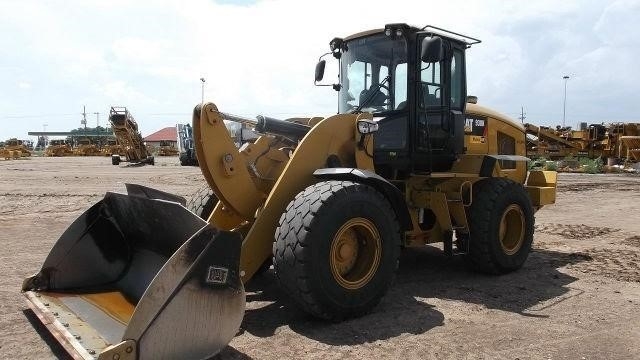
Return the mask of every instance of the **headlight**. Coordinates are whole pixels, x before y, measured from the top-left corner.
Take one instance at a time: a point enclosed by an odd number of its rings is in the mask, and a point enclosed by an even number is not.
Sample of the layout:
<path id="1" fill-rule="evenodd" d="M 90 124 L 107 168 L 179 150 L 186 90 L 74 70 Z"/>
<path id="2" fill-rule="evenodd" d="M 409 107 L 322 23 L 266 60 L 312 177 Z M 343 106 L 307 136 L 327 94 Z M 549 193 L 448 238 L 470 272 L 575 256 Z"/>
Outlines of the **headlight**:
<path id="1" fill-rule="evenodd" d="M 357 124 L 358 130 L 359 133 L 365 135 L 365 134 L 369 134 L 378 131 L 379 127 L 377 123 L 371 120 L 358 120 Z"/>

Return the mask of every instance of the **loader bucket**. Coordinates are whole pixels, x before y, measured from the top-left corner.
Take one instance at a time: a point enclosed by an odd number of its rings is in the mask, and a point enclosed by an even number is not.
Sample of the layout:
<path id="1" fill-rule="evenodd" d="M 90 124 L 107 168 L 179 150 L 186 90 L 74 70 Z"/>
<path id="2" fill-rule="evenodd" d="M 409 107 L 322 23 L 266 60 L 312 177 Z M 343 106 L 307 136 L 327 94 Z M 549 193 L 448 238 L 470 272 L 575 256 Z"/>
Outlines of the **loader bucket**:
<path id="1" fill-rule="evenodd" d="M 39 272 L 23 282 L 23 291 L 30 307 L 54 336 L 75 359 L 198 359 L 212 357 L 228 344 L 237 332 L 244 314 L 245 298 L 239 272 L 241 237 L 236 233 L 217 230 L 186 209 L 179 197 L 136 185 L 127 185 L 128 194 L 109 193 L 74 221 L 55 244 Z"/>

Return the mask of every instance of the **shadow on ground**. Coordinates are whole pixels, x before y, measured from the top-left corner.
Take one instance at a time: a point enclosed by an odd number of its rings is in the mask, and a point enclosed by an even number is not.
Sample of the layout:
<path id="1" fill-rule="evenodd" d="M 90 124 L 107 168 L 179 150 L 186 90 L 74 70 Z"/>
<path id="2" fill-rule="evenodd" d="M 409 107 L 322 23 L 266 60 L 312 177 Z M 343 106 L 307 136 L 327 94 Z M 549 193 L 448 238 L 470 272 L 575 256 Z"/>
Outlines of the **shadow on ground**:
<path id="1" fill-rule="evenodd" d="M 565 253 L 547 250 L 534 250 L 523 268 L 511 274 L 496 276 L 478 274 L 467 270 L 461 258 L 448 259 L 436 248 L 426 247 L 421 249 L 406 250 L 402 256 L 396 283 L 370 315 L 340 323 L 331 323 L 314 319 L 297 309 L 278 288 L 271 271 L 254 279 L 247 287 L 247 302 L 250 308 L 246 312 L 241 329 L 259 337 L 271 337 L 279 326 L 287 325 L 294 331 L 304 336 L 329 345 L 353 345 L 388 339 L 404 333 L 421 334 L 444 323 L 444 315 L 427 302 L 429 298 L 450 299 L 533 317 L 545 317 L 530 309 L 551 299 L 554 304 L 566 300 L 570 287 L 566 287 L 577 279 L 557 270 L 564 266 L 590 260 L 589 255 Z"/>
<path id="2" fill-rule="evenodd" d="M 47 345 L 56 358 L 60 360 L 71 360 L 73 359 L 59 343 L 55 338 L 40 321 L 35 313 L 30 309 L 26 309 L 22 312 L 31 325 L 41 338 Z M 239 360 L 251 360 L 252 358 L 230 346 L 226 346 L 219 354 L 209 359 L 212 360 L 232 359 Z"/>
<path id="3" fill-rule="evenodd" d="M 511 274 L 496 276 L 477 274 L 466 269 L 461 258 L 450 259 L 444 256 L 440 250 L 430 247 L 406 250 L 402 255 L 396 283 L 370 315 L 338 323 L 333 323 L 315 319 L 297 309 L 278 288 L 271 270 L 253 280 L 247 287 L 247 310 L 240 330 L 259 337 L 273 336 L 279 327 L 286 326 L 303 336 L 330 345 L 354 345 L 392 338 L 404 333 L 421 334 L 444 324 L 444 315 L 427 302 L 429 298 L 450 299 L 529 316 L 541 317 L 530 309 L 551 299 L 552 306 L 567 299 L 571 284 L 576 278 L 558 271 L 561 267 L 591 260 L 589 256 L 579 253 L 566 253 L 538 249 L 533 251 L 523 268 Z M 59 359 L 69 359 L 66 353 L 31 310 L 24 310 L 25 316 Z M 252 359 L 228 345 L 215 359 Z"/>

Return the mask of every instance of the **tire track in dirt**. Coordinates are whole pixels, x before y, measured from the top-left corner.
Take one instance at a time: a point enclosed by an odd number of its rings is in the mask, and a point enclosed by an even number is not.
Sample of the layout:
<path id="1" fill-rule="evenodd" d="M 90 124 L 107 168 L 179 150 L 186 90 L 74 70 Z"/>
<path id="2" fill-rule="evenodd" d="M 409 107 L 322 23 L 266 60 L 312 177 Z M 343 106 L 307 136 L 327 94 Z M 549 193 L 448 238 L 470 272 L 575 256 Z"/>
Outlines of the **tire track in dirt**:
<path id="1" fill-rule="evenodd" d="M 629 236 L 631 237 L 627 237 L 623 242 L 623 244 L 634 247 L 636 247 L 640 248 L 640 236 Z"/>
<path id="2" fill-rule="evenodd" d="M 617 249 L 589 249 L 585 252 L 591 257 L 590 261 L 583 262 L 570 265 L 569 268 L 573 269 L 586 274 L 590 274 L 608 277 L 616 280 L 630 282 L 640 282 L 640 254 L 636 251 Z"/>
<path id="3" fill-rule="evenodd" d="M 549 223 L 547 224 L 535 224 L 535 230 L 536 232 L 554 235 L 558 235 L 568 239 L 579 239 L 596 237 L 619 231 L 621 230 L 608 227 L 594 227 L 582 224 L 577 225 L 573 225 L 553 223 Z"/>
<path id="4" fill-rule="evenodd" d="M 602 276 L 621 281 L 632 282 L 640 282 L 640 251 L 625 249 L 619 247 L 617 243 L 608 248 L 590 248 L 577 252 L 566 254 L 570 257 L 578 257 L 584 261 L 576 262 L 572 262 L 567 268 L 586 274 Z M 560 236 L 566 239 L 576 240 L 585 239 L 591 239 L 622 231 L 619 229 L 608 227 L 597 227 L 580 224 L 566 224 L 551 223 L 547 224 L 536 224 L 536 232 Z M 620 244 L 636 247 L 640 249 L 640 236 L 631 236 L 624 239 Z M 549 244 L 538 244 L 543 248 Z"/>

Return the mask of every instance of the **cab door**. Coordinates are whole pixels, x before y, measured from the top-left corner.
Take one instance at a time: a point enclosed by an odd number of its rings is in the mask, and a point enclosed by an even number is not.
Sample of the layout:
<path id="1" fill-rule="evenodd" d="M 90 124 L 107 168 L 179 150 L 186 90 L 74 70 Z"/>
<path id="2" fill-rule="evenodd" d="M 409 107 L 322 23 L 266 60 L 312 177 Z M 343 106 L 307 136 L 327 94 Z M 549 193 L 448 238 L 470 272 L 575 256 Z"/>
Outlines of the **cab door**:
<path id="1" fill-rule="evenodd" d="M 466 95 L 466 89 L 464 85 L 464 52 L 448 40 L 444 40 L 445 56 L 440 62 L 432 63 L 418 62 L 415 92 L 416 106 L 416 119 L 414 149 L 414 170 L 420 172 L 445 171 L 449 170 L 457 154 L 462 153 L 464 144 L 464 106 Z M 418 47 L 422 44 L 422 39 L 418 39 Z M 417 55 L 422 52 L 418 48 Z"/>

